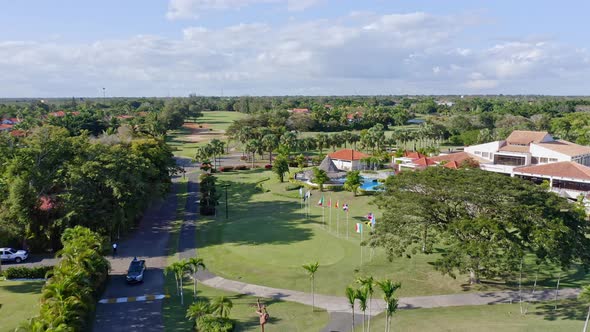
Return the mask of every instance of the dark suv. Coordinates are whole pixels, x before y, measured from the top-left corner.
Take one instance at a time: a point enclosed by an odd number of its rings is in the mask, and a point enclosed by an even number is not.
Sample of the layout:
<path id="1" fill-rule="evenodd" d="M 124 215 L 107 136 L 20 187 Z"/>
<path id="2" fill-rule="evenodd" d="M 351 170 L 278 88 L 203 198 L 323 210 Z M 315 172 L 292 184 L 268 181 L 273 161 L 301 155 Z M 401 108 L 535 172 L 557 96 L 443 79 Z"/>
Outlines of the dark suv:
<path id="1" fill-rule="evenodd" d="M 144 274 L 146 268 L 145 264 L 145 260 L 137 260 L 137 258 L 135 258 L 131 261 L 126 278 L 127 283 L 136 283 L 143 282 Z"/>

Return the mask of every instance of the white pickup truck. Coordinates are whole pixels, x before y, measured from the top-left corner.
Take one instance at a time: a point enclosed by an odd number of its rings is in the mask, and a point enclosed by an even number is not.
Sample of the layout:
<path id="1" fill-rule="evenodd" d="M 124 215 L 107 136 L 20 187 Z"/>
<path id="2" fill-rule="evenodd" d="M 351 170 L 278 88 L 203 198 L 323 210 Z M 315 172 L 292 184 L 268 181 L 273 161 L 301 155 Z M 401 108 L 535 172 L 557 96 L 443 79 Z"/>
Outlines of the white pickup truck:
<path id="1" fill-rule="evenodd" d="M 3 261 L 13 261 L 17 263 L 19 263 L 27 259 L 28 257 L 28 251 L 24 250 L 18 250 L 11 248 L 0 248 L 0 260 Z"/>

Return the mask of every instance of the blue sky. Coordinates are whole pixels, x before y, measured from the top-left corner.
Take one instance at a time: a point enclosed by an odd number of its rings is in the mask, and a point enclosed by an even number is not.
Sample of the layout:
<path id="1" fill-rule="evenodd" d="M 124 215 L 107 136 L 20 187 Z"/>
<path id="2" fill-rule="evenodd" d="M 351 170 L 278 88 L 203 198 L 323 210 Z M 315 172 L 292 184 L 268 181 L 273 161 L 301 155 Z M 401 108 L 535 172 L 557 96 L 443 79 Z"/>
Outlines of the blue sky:
<path id="1" fill-rule="evenodd" d="M 585 16 L 590 10 L 589 1 L 517 1 L 363 0 L 196 0 L 126 1 L 20 0 L 3 3 L 0 17 L 0 97 L 97 96 L 105 86 L 110 96 L 149 96 L 186 95 L 191 92 L 206 95 L 226 95 L 369 94 L 588 94 L 586 81 L 590 76 L 590 24 Z"/>

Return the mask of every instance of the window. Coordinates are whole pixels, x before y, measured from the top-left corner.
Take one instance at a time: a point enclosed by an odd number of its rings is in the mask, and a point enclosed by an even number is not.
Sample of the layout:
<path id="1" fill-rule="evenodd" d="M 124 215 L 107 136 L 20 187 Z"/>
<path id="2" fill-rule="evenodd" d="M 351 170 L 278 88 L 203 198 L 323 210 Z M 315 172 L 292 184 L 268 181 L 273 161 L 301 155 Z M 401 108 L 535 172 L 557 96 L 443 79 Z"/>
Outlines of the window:
<path id="1" fill-rule="evenodd" d="M 489 153 L 487 152 L 482 152 L 482 157 L 487 158 L 489 158 Z"/>
<path id="2" fill-rule="evenodd" d="M 553 162 L 551 163 L 556 162 L 559 160 L 556 158 L 549 158 L 549 162 Z"/>
<path id="3" fill-rule="evenodd" d="M 500 155 L 496 154 L 494 157 L 494 164 L 510 166 L 521 166 L 525 165 L 526 159 L 525 157 L 512 156 Z"/>
<path id="4" fill-rule="evenodd" d="M 531 159 L 531 163 L 534 164 L 538 164 L 539 162 L 539 158 L 537 157 L 532 157 Z"/>
<path id="5" fill-rule="evenodd" d="M 473 152 L 477 155 L 481 155 L 482 153 L 479 151 L 478 151 Z"/>
<path id="6" fill-rule="evenodd" d="M 548 158 L 542 157 L 540 159 L 540 163 L 548 163 Z"/>

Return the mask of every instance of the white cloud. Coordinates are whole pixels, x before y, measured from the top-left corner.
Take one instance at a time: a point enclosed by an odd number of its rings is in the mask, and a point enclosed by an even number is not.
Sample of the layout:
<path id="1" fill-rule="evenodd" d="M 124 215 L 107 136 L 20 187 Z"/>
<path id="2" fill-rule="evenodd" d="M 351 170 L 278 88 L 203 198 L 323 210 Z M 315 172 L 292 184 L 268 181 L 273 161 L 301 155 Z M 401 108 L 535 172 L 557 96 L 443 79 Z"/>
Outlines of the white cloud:
<path id="1" fill-rule="evenodd" d="M 454 16 L 443 16 L 421 13 L 381 15 L 365 13 L 339 18 L 308 21 L 288 21 L 277 26 L 261 23 L 241 24 L 219 28 L 188 27 L 183 30 L 181 39 L 173 39 L 156 36 L 138 36 L 127 39 L 68 44 L 58 40 L 40 42 L 0 41 L 0 94 L 7 96 L 45 96 L 98 95 L 99 87 L 106 86 L 111 95 L 164 95 L 168 94 L 185 95 L 191 92 L 218 95 L 223 87 L 225 94 L 355 94 L 426 93 L 437 94 L 479 92 L 526 93 L 581 93 L 584 79 L 590 75 L 588 50 L 571 48 L 553 41 L 539 42 L 505 42 L 478 48 L 463 44 L 460 37 L 470 24 Z M 237 0 L 214 1 L 200 1 L 215 9 L 237 4 Z M 549 90 L 551 86 L 562 90 Z"/>
<path id="2" fill-rule="evenodd" d="M 234 10 L 254 5 L 263 4 L 279 4 L 286 7 L 288 11 L 302 11 L 318 4 L 324 0 L 169 0 L 168 7 L 167 18 L 172 20 L 179 19 L 196 19 L 204 12 L 211 11 Z"/>

